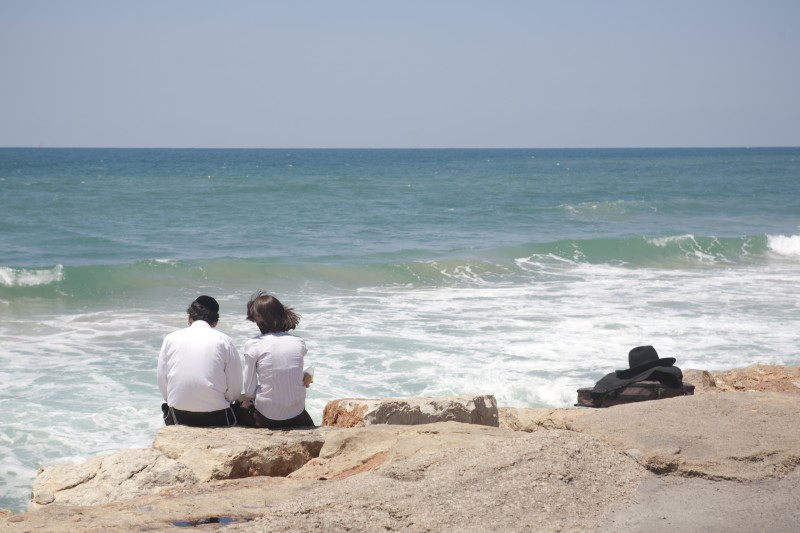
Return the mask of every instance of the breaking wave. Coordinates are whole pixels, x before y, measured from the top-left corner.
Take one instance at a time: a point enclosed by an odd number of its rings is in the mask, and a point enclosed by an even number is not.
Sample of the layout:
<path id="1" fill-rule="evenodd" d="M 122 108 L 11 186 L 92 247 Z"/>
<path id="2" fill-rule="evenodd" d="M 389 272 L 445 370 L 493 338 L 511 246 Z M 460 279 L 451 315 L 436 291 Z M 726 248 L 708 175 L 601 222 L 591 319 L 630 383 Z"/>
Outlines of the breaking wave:
<path id="1" fill-rule="evenodd" d="M 775 235 L 777 236 L 767 236 L 768 246 L 774 253 L 784 256 L 791 257 L 800 257 L 800 236 L 796 235 L 792 236 Z"/>
<path id="2" fill-rule="evenodd" d="M 64 277 L 64 266 L 59 264 L 51 268 L 35 269 L 37 268 L 20 268 L 0 267 L 0 286 L 7 287 L 33 287 L 52 284 L 62 281 Z"/>
<path id="3" fill-rule="evenodd" d="M 422 257 L 419 250 L 358 258 L 336 257 L 315 261 L 293 263 L 284 259 L 224 258 L 202 261 L 176 261 L 164 258 L 116 265 L 55 266 L 43 268 L 0 267 L 0 297 L 29 296 L 66 296 L 80 298 L 124 297 L 134 294 L 158 294 L 163 290 L 193 291 L 198 287 L 237 286 L 243 289 L 286 287 L 296 287 L 311 284 L 317 287 L 348 288 L 400 285 L 419 287 L 435 287 L 505 282 L 512 283 L 536 281 L 535 276 L 556 271 L 568 273 L 571 268 L 582 265 L 607 265 L 624 268 L 651 268 L 684 269 L 726 267 L 764 263 L 774 259 L 786 260 L 800 257 L 800 236 L 781 236 L 709 237 L 686 234 L 673 236 L 613 238 L 556 241 L 480 251 L 434 259 Z"/>

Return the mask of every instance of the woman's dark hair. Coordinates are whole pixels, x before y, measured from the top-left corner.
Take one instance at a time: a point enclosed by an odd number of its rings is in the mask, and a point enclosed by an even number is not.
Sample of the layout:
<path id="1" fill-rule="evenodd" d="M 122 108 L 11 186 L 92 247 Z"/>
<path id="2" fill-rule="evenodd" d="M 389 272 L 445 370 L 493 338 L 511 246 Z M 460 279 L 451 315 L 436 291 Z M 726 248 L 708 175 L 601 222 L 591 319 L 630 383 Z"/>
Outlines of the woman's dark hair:
<path id="1" fill-rule="evenodd" d="M 190 305 L 187 310 L 188 315 L 191 317 L 192 321 L 196 321 L 201 320 L 206 322 L 210 325 L 213 325 L 218 322 L 219 318 L 218 312 L 213 311 L 207 308 L 195 300 Z"/>
<path id="2" fill-rule="evenodd" d="M 251 321 L 257 324 L 262 334 L 280 332 L 286 332 L 296 328 L 300 320 L 300 316 L 290 307 L 286 307 L 275 297 L 263 291 L 259 291 L 252 296 L 247 304 L 247 320 Z"/>

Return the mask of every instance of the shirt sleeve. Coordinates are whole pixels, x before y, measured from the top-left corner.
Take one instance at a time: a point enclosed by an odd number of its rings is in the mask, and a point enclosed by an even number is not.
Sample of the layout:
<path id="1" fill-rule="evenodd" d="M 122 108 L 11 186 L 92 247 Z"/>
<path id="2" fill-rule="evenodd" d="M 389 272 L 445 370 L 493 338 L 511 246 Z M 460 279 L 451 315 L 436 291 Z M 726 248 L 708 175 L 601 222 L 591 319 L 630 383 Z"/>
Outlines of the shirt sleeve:
<path id="1" fill-rule="evenodd" d="M 227 401 L 231 403 L 238 399 L 242 392 L 242 370 L 239 355 L 232 341 L 228 345 L 228 356 L 225 369 L 227 384 L 227 390 L 225 396 Z"/>
<path id="2" fill-rule="evenodd" d="M 167 400 L 167 377 L 168 373 L 167 358 L 167 340 L 165 337 L 158 357 L 157 374 L 157 383 L 165 403 Z"/>
<path id="3" fill-rule="evenodd" d="M 256 390 L 258 384 L 257 373 L 257 359 L 255 355 L 249 352 L 246 345 L 244 356 L 245 361 L 244 382 L 244 394 L 247 396 L 255 396 Z"/>

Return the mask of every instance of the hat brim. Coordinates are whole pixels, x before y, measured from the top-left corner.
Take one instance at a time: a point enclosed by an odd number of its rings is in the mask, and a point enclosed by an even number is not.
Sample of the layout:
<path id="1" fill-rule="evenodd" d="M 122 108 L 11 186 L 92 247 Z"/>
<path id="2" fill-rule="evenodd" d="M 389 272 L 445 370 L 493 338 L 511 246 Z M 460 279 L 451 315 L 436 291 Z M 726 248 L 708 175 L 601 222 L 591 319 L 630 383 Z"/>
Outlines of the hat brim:
<path id="1" fill-rule="evenodd" d="M 673 366 L 676 360 L 675 358 L 660 358 L 632 368 L 623 370 L 618 370 L 615 372 L 617 377 L 621 379 L 628 379 L 656 367 L 668 367 Z"/>

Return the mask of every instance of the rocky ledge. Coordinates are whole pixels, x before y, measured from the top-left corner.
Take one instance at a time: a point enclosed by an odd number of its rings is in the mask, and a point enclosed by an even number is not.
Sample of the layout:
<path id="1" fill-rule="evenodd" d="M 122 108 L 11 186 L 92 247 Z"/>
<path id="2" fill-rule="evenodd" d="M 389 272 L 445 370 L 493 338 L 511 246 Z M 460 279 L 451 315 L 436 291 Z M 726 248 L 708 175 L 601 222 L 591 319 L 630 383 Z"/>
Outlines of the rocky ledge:
<path id="1" fill-rule="evenodd" d="M 124 450 L 77 465 L 55 465 L 39 469 L 28 513 L 0 517 L 0 529 L 10 531 L 162 531 L 181 526 L 232 531 L 484 531 L 490 529 L 510 531 L 705 530 L 750 530 L 793 531 L 800 519 L 797 497 L 800 485 L 800 374 L 797 367 L 756 366 L 723 375 L 687 371 L 687 380 L 697 384 L 696 395 L 599 409 L 498 409 L 493 397 L 339 400 L 326 407 L 326 426 L 306 430 L 284 431 L 166 427 L 159 431 L 151 448 Z"/>

